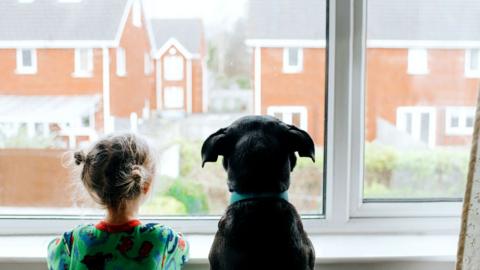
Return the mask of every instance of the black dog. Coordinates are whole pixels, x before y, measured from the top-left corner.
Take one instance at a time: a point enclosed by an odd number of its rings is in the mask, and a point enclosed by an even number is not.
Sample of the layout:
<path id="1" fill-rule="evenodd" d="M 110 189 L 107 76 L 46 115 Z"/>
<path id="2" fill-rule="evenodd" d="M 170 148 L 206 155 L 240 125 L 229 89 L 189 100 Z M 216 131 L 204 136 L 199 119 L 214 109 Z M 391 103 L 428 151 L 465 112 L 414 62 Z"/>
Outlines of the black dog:
<path id="1" fill-rule="evenodd" d="M 233 200 L 218 224 L 218 229 L 209 255 L 210 269 L 217 270 L 283 270 L 313 270 L 315 258 L 313 247 L 303 227 L 300 217 L 293 205 L 286 200 L 286 193 L 290 183 L 290 173 L 296 165 L 295 151 L 302 157 L 310 157 L 314 162 L 314 144 L 309 135 L 304 131 L 268 116 L 247 116 L 236 121 L 227 128 L 223 128 L 208 137 L 202 147 L 202 155 L 203 163 L 216 161 L 219 155 L 223 155 L 223 165 L 228 174 L 228 186 Z"/>

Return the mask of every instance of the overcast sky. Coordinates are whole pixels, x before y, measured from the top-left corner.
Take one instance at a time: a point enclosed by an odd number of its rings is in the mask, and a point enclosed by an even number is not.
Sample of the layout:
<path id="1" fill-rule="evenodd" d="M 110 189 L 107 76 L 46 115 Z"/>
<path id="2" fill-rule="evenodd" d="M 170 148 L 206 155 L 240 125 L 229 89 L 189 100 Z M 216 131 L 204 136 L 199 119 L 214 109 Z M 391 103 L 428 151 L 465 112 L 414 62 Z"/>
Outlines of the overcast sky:
<path id="1" fill-rule="evenodd" d="M 230 27 L 238 18 L 244 15 L 247 0 L 144 0 L 147 14 L 148 17 L 167 18 L 202 18 L 207 29 L 207 31 L 214 31 Z"/>

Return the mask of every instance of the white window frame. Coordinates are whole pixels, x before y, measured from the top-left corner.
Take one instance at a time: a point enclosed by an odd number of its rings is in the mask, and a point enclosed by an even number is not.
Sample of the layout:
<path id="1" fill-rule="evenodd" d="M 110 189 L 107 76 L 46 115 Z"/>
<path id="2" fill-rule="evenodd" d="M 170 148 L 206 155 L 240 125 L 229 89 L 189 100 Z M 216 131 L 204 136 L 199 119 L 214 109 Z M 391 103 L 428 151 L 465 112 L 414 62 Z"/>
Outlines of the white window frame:
<path id="1" fill-rule="evenodd" d="M 407 73 L 411 75 L 424 75 L 429 73 L 428 62 L 428 50 L 425 48 L 409 48 L 408 51 L 408 62 Z"/>
<path id="2" fill-rule="evenodd" d="M 134 0 L 134 1 L 132 5 L 132 24 L 137 27 L 141 27 L 142 25 L 142 9 L 140 0 Z"/>
<path id="3" fill-rule="evenodd" d="M 406 114 L 412 114 L 412 133 L 410 134 L 412 137 L 420 142 L 421 132 L 420 123 L 421 119 L 421 114 L 427 113 L 431 117 L 428 119 L 432 122 L 429 123 L 429 132 L 428 147 L 434 147 L 436 142 L 436 133 L 437 129 L 436 124 L 436 111 L 435 107 L 425 106 L 403 106 L 397 108 L 396 117 L 396 125 L 398 129 L 402 131 L 407 132 L 406 121 Z"/>
<path id="4" fill-rule="evenodd" d="M 365 34 L 366 0 L 329 0 L 329 30 L 328 69 L 326 138 L 325 165 L 326 173 L 325 188 L 325 215 L 308 215 L 303 217 L 304 227 L 309 234 L 322 233 L 427 233 L 431 234 L 440 233 L 458 234 L 462 205 L 461 201 L 448 201 L 436 202 L 426 201 L 404 202 L 369 202 L 363 200 L 363 172 L 365 108 L 364 102 L 365 64 Z M 57 234 L 72 228 L 79 223 L 94 222 L 100 218 L 99 216 L 30 216 L 13 215 L 9 216 L 1 216 L 0 234 L 30 234 L 34 233 Z M 218 217 L 205 216 L 206 217 L 166 217 L 142 218 L 147 222 L 160 222 L 185 233 L 213 233 L 217 231 Z"/>
<path id="5" fill-rule="evenodd" d="M 301 47 L 285 47 L 287 48 L 283 48 L 283 63 L 282 67 L 283 73 L 299 73 L 303 71 L 303 50 L 305 50 Z M 292 65 L 290 62 L 290 49 L 297 49 L 297 60 L 298 60 L 296 65 Z"/>
<path id="6" fill-rule="evenodd" d="M 308 129 L 308 117 L 307 108 L 304 106 L 269 106 L 267 109 L 267 114 L 273 116 L 277 113 L 283 114 L 282 115 L 282 121 L 288 124 L 293 124 L 292 122 L 294 113 L 299 113 L 300 115 L 300 124 L 299 128 L 306 130 Z"/>
<path id="7" fill-rule="evenodd" d="M 480 49 L 478 48 L 471 48 L 465 50 L 465 77 L 470 78 L 480 78 Z M 478 65 L 478 69 L 471 69 L 471 64 L 472 50 L 474 50 L 478 51 L 478 55 L 477 53 L 478 58 L 477 60 L 479 64 Z"/>
<path id="8" fill-rule="evenodd" d="M 178 55 L 166 55 L 163 59 L 163 78 L 167 81 L 180 81 L 184 79 L 185 68 L 184 59 L 182 56 Z"/>
<path id="9" fill-rule="evenodd" d="M 37 72 L 37 54 L 36 49 L 30 48 L 18 48 L 16 51 L 16 73 L 19 74 L 36 74 Z M 23 63 L 23 56 L 22 51 L 24 50 L 29 50 L 31 54 L 31 59 L 32 65 L 30 66 L 24 66 Z"/>
<path id="10" fill-rule="evenodd" d="M 167 109 L 173 109 L 180 110 L 185 108 L 185 90 L 183 87 L 175 86 L 168 86 L 170 87 L 165 87 L 163 91 L 164 97 L 164 108 Z M 176 91 L 180 93 L 181 94 L 177 97 L 178 99 L 179 100 L 173 99 L 172 98 L 174 97 L 167 94 L 168 91 Z M 170 102 L 175 101 L 174 104 Z"/>
<path id="11" fill-rule="evenodd" d="M 473 134 L 473 127 L 467 127 L 467 118 L 471 116 L 475 119 L 475 107 L 461 106 L 451 106 L 445 108 L 445 134 L 448 135 L 458 136 L 471 135 Z M 459 127 L 451 127 L 451 120 L 453 116 L 458 117 L 459 121 Z"/>
<path id="12" fill-rule="evenodd" d="M 120 47 L 119 46 L 116 50 L 116 72 L 117 76 L 122 77 L 126 76 L 127 72 L 127 66 L 126 68 L 127 62 L 126 55 L 126 51 L 124 48 Z"/>
<path id="13" fill-rule="evenodd" d="M 73 76 L 76 77 L 89 77 L 93 76 L 94 63 L 93 50 L 92 48 L 76 48 L 74 52 L 74 71 Z M 88 58 L 87 67 L 86 69 L 82 69 L 81 64 L 80 66 L 81 61 L 82 53 L 86 53 Z"/>

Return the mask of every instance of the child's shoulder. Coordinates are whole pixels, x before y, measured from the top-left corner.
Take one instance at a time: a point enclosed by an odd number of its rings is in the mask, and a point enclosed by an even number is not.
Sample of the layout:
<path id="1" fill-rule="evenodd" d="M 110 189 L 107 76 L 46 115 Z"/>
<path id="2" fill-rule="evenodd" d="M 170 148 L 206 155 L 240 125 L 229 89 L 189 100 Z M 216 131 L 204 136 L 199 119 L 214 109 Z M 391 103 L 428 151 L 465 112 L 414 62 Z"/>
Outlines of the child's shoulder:
<path id="1" fill-rule="evenodd" d="M 172 234 L 176 234 L 174 230 L 167 226 L 162 224 L 154 223 L 147 223 L 143 224 L 142 222 L 139 227 L 139 232 L 142 234 L 150 233 L 154 233 L 159 235 L 168 237 L 168 235 Z"/>

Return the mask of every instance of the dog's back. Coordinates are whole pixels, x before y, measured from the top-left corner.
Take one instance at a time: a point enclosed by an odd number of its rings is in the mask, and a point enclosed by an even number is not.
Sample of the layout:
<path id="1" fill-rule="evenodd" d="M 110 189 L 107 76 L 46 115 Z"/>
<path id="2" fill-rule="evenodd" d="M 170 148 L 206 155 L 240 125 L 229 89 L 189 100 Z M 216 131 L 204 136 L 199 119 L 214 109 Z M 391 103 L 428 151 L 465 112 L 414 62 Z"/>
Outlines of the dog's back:
<path id="1" fill-rule="evenodd" d="M 210 256 L 211 269 L 220 270 L 254 270 L 258 269 L 313 270 L 315 257 L 313 247 L 304 230 L 299 216 L 294 207 L 288 202 L 279 198 L 263 198 L 259 199 L 241 201 L 234 203 L 227 209 L 226 213 L 219 223 L 219 228 L 212 246 Z"/>

